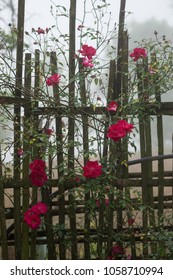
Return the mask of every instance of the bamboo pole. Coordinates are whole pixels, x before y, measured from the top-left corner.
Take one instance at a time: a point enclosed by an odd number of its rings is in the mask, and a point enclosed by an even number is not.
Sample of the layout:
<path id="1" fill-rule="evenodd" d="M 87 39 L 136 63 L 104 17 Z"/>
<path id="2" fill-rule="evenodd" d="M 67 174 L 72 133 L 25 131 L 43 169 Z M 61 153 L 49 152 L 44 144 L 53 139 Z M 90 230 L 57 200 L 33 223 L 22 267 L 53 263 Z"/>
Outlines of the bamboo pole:
<path id="1" fill-rule="evenodd" d="M 21 95 L 22 83 L 23 61 L 23 45 L 24 29 L 25 7 L 25 0 L 18 0 L 18 12 L 17 35 L 17 40 L 16 63 L 16 74 L 15 93 L 15 97 L 20 99 Z M 15 259 L 21 259 L 21 216 L 20 193 L 20 188 L 15 188 L 14 191 L 14 221 L 15 243 Z M 17 154 L 18 149 L 20 146 L 20 113 L 21 115 L 20 105 L 15 104 L 14 107 L 14 117 L 15 115 L 14 122 L 14 177 L 15 181 L 21 180 L 20 179 L 20 159 Z"/>
<path id="2" fill-rule="evenodd" d="M 31 100 L 29 96 L 29 93 L 31 89 L 31 55 L 32 54 L 28 53 L 25 56 L 25 79 L 24 94 L 26 98 L 28 101 L 25 106 L 24 108 L 23 137 L 23 151 L 25 155 L 24 159 L 23 160 L 23 177 L 24 183 L 22 191 L 22 198 L 23 202 L 22 206 L 22 210 L 23 216 L 25 212 L 29 207 L 29 199 L 30 195 L 29 188 L 29 179 L 28 181 L 29 169 L 30 156 L 29 154 L 30 148 L 28 131 L 30 130 L 31 120 Z M 22 259 L 28 260 L 29 258 L 29 231 L 28 226 L 23 220 L 22 227 Z"/>
<path id="3" fill-rule="evenodd" d="M 89 192 L 85 194 L 85 229 L 84 240 L 85 238 L 84 245 L 84 251 L 85 259 L 90 259 L 90 221 L 91 223 L 90 214 L 90 207 L 88 206 L 88 202 L 90 199 L 90 192 Z M 88 120 L 88 116 L 84 114 L 82 114 L 83 134 L 83 148 L 84 154 L 83 152 L 84 164 L 85 165 L 89 158 L 88 159 L 89 143 L 89 139 Z M 79 62 L 80 82 L 80 93 L 82 104 L 82 106 L 87 106 L 87 100 L 85 82 L 84 69 L 82 65 L 82 61 L 81 58 Z"/>
<path id="4" fill-rule="evenodd" d="M 39 89 L 40 83 L 40 54 L 39 50 L 36 49 L 35 52 L 35 62 L 34 69 L 35 73 L 34 80 L 34 104 L 32 109 L 34 109 L 38 108 L 38 104 L 37 97 Z M 31 235 L 30 233 L 31 239 L 30 254 L 30 258 L 33 260 L 37 258 L 36 246 L 37 232 L 33 230 L 31 230 Z M 35 142 L 33 144 L 32 156 L 32 160 L 37 159 L 41 158 L 40 157 L 39 149 L 37 145 L 39 143 Z M 33 121 L 32 130 L 38 132 L 39 130 L 38 124 L 39 120 L 39 119 L 38 115 L 33 114 L 32 117 L 33 117 Z M 32 199 L 32 203 L 33 205 L 37 203 L 37 199 L 38 195 L 37 192 L 37 188 L 33 186 L 32 189 L 32 193 L 31 195 Z"/>
<path id="5" fill-rule="evenodd" d="M 58 114 L 55 119 L 56 138 L 57 144 L 57 160 L 58 178 L 63 178 L 64 174 L 64 165 L 63 144 L 63 139 L 62 137 L 63 133 L 62 129 L 63 129 L 62 125 L 63 125 L 62 121 L 62 117 L 61 114 Z M 60 213 L 59 218 L 59 224 L 61 225 L 65 225 L 65 204 L 64 189 L 64 185 L 62 182 L 59 186 L 58 192 L 59 196 L 58 205 Z M 66 260 L 66 257 L 65 238 L 64 234 L 63 234 L 59 236 L 59 249 L 60 259 Z M 60 99 L 58 86 L 54 86 L 53 89 L 56 106 L 60 106 L 61 101 Z M 52 71 L 57 71 L 57 60 L 56 53 L 52 51 L 51 56 L 51 64 L 53 68 Z"/>
<path id="6" fill-rule="evenodd" d="M 0 146 L 0 181 L 0 224 L 1 242 L 1 256 L 2 260 L 8 260 L 8 246 L 7 233 L 6 222 L 5 207 L 4 192 L 3 175 L 2 165 L 1 150 L 1 144 Z"/>
<path id="7" fill-rule="evenodd" d="M 117 68 L 116 87 L 116 98 L 119 99 L 122 97 L 123 91 L 122 93 L 123 87 L 123 79 L 124 75 L 123 70 L 123 62 L 124 42 L 124 30 L 125 18 L 125 14 L 126 0 L 121 0 L 120 6 L 119 17 L 119 23 L 118 40 L 117 59 Z M 122 208 L 120 204 L 117 210 L 117 228 L 120 233 L 122 231 L 123 217 Z M 116 144 L 116 151 L 118 158 L 118 162 L 122 162 L 122 147 L 121 142 L 120 142 Z M 119 196 L 120 200 L 121 200 L 123 193 L 123 187 L 117 187 L 117 192 Z M 116 171 L 116 175 L 117 177 L 121 177 L 121 169 L 119 166 Z"/>
<path id="8" fill-rule="evenodd" d="M 76 50 L 75 46 L 76 34 L 76 0 L 71 0 L 70 3 L 70 9 L 69 30 L 69 106 L 70 106 L 74 107 L 75 89 L 75 81 L 73 80 L 75 76 L 75 64 L 74 55 Z M 76 223 L 75 206 L 74 208 L 75 202 L 75 194 L 73 190 L 72 190 L 69 195 L 70 208 L 69 209 L 70 224 L 71 234 L 71 255 L 72 259 L 77 259 L 77 242 Z M 68 124 L 68 141 L 69 145 L 68 152 L 68 167 L 69 173 L 73 171 L 74 169 L 74 159 L 75 155 L 74 153 L 74 149 L 75 119 L 74 121 L 75 116 L 73 112 L 72 113 L 69 117 Z"/>
<path id="9" fill-rule="evenodd" d="M 103 161 L 106 167 L 107 165 L 107 161 L 110 165 L 115 159 L 116 149 L 114 145 L 110 144 L 110 146 L 108 150 L 107 139 L 107 131 L 110 122 L 112 123 L 115 117 L 111 116 L 110 116 L 109 120 L 105 123 L 104 141 L 103 150 Z M 111 190 L 109 196 L 110 205 L 108 206 L 107 217 L 107 236 L 108 234 L 107 241 L 107 253 L 108 255 L 111 250 L 113 239 L 113 226 L 114 228 L 113 222 L 113 218 L 114 210 L 112 206 L 112 204 L 114 200 L 114 195 L 112 191 Z M 111 100 L 115 100 L 115 95 L 116 75 L 116 67 L 115 60 L 111 60 L 110 62 L 109 73 L 108 93 L 107 103 Z M 113 176 L 115 172 L 114 168 L 111 168 L 111 172 Z M 111 187 L 113 190 L 114 186 L 114 182 L 112 182 Z M 109 150 L 110 148 L 110 156 L 108 157 Z"/>
<path id="10" fill-rule="evenodd" d="M 147 184 L 147 175 L 146 177 L 147 171 L 147 164 L 146 162 L 142 162 L 141 165 L 142 184 L 142 199 L 143 205 L 147 205 L 148 201 Z M 145 157 L 146 155 L 146 142 L 145 127 L 145 123 L 144 119 L 139 118 L 139 126 L 140 144 L 140 148 L 141 158 Z M 144 238 L 145 244 L 144 242 L 145 246 L 143 248 L 143 253 L 144 255 L 148 255 L 148 251 L 147 236 L 146 236 L 148 228 L 148 211 L 143 211 L 142 215 L 143 227 L 144 232 L 145 236 Z M 142 78 L 141 69 L 137 68 L 138 84 L 139 98 L 142 96 L 143 92 L 143 85 Z"/>

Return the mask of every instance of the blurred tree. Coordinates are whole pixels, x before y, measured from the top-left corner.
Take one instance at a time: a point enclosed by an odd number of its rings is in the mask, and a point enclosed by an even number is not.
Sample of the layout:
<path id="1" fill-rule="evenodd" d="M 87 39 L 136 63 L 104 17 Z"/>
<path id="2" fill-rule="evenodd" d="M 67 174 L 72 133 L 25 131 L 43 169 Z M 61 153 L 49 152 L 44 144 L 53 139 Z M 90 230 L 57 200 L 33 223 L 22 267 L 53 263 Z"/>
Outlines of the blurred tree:
<path id="1" fill-rule="evenodd" d="M 15 0 L 0 0 L 0 21 L 4 26 L 4 28 L 1 27 L 0 30 L 0 50 L 5 49 L 12 51 L 16 48 L 16 33 L 17 31 L 15 26 L 16 26 L 17 11 L 15 3 Z M 7 26 L 10 27 L 10 30 L 6 28 Z M 3 14 L 2 12 L 3 10 Z"/>

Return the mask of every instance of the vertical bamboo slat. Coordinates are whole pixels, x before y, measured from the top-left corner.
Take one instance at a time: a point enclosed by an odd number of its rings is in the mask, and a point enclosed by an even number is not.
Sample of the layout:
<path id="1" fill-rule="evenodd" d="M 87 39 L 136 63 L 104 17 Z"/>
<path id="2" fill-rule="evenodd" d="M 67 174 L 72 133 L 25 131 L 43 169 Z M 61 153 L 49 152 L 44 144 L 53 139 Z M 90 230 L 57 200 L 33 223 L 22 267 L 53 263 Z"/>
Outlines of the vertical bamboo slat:
<path id="1" fill-rule="evenodd" d="M 84 224 L 85 224 L 84 243 L 84 251 L 85 259 L 90 259 L 90 221 L 91 221 L 89 213 L 90 213 L 90 209 L 88 205 L 88 201 L 90 200 L 90 192 L 89 192 L 85 194 L 85 220 Z M 83 134 L 83 146 L 84 166 L 88 160 L 89 143 L 89 139 L 88 120 L 88 116 L 87 116 L 84 114 L 82 114 Z M 82 106 L 87 106 L 87 100 L 86 93 L 85 82 L 84 69 L 82 65 L 82 61 L 81 58 L 79 62 L 80 82 L 80 94 L 81 98 Z"/>
<path id="2" fill-rule="evenodd" d="M 8 260 L 8 247 L 7 234 L 6 221 L 5 208 L 4 191 L 4 185 L 2 181 L 3 175 L 2 166 L 1 149 L 1 144 L 0 146 L 0 180 L 0 224 L 1 242 L 1 256 L 2 260 Z"/>
<path id="3" fill-rule="evenodd" d="M 31 55 L 32 54 L 28 53 L 25 56 L 25 80 L 24 91 L 25 105 L 24 109 L 23 128 L 23 149 L 25 156 L 23 160 L 23 177 L 24 183 L 22 191 L 22 200 L 23 198 L 22 210 L 23 216 L 25 212 L 29 207 L 29 198 L 30 196 L 28 174 L 29 176 L 29 167 L 30 157 L 29 153 L 30 149 L 29 138 L 28 132 L 30 128 L 31 122 L 31 99 L 30 95 L 31 87 Z M 22 259 L 28 260 L 29 258 L 29 231 L 28 226 L 24 222 L 23 220 L 22 227 Z"/>
<path id="4" fill-rule="evenodd" d="M 23 44 L 24 28 L 25 6 L 25 0 L 18 0 L 18 16 L 17 31 L 18 29 L 17 36 L 17 41 L 16 64 L 16 76 L 15 93 L 15 97 L 17 98 L 21 98 L 22 84 L 23 60 Z M 21 259 L 21 243 L 22 245 L 21 238 L 21 209 L 20 200 L 21 196 L 19 187 L 15 187 L 14 190 L 14 220 L 15 242 L 15 259 Z M 19 182 L 20 178 L 20 159 L 18 156 L 17 152 L 20 147 L 20 123 L 21 111 L 20 104 L 15 103 L 14 108 L 14 117 L 15 115 L 14 122 L 14 180 Z"/>
<path id="5" fill-rule="evenodd" d="M 159 181 L 158 190 L 158 218 L 159 220 L 162 216 L 164 211 L 164 164 L 163 160 L 160 159 L 158 162 L 158 183 Z M 158 155 L 163 155 L 164 153 L 164 146 L 163 127 L 163 117 L 162 115 L 158 115 L 157 118 L 157 130 L 158 148 Z M 161 101 L 160 90 L 156 85 L 156 101 L 160 103 L 158 104 L 161 104 Z"/>
<path id="6" fill-rule="evenodd" d="M 143 205 L 147 205 L 148 201 L 148 197 L 147 180 L 147 175 L 146 177 L 147 171 L 147 164 L 148 163 L 144 162 L 141 164 L 141 168 L 142 186 L 142 201 Z M 139 118 L 139 127 L 140 145 L 140 150 L 141 158 L 145 157 L 146 155 L 146 143 L 145 126 L 145 122 L 144 118 L 142 119 L 140 115 Z M 148 246 L 146 237 L 148 226 L 148 211 L 143 211 L 142 216 L 143 226 L 143 230 L 145 235 L 144 240 L 143 254 L 146 255 L 148 254 Z M 138 90 L 140 93 L 139 98 L 140 98 L 143 92 L 142 74 L 141 73 L 141 72 L 139 68 L 137 69 L 138 81 L 139 81 L 138 86 Z"/>
<path id="7" fill-rule="evenodd" d="M 40 54 L 39 50 L 35 50 L 35 61 L 34 70 L 35 74 L 34 79 L 34 104 L 32 110 L 38 108 L 39 103 L 38 105 L 37 96 L 39 91 L 40 81 Z M 30 258 L 34 260 L 35 259 L 37 258 L 36 246 L 36 242 L 37 234 L 33 229 L 31 232 L 31 239 L 30 254 Z M 32 156 L 32 160 L 38 159 L 40 158 L 39 149 L 37 145 L 38 144 L 37 141 L 33 143 Z M 37 115 L 33 114 L 33 122 L 32 129 L 34 134 L 34 131 L 38 133 L 39 129 L 38 124 L 39 120 Z M 37 188 L 33 186 L 32 189 L 32 203 L 33 205 L 37 203 Z M 32 139 L 32 134 L 31 136 L 31 141 Z"/>
<path id="8" fill-rule="evenodd" d="M 2 260 L 8 260 L 8 243 L 7 239 L 6 222 L 5 208 L 4 193 L 4 186 L 2 182 L 0 180 L 0 225 L 1 241 L 1 254 Z"/>
<path id="9" fill-rule="evenodd" d="M 69 105 L 72 110 L 70 117 L 69 115 L 68 128 L 68 141 L 69 145 L 68 152 L 68 166 L 69 174 L 74 171 L 74 156 L 75 158 L 74 149 L 74 144 L 75 123 L 73 111 L 74 107 L 75 89 L 75 81 L 73 80 L 75 76 L 75 64 L 74 55 L 76 50 L 75 46 L 76 30 L 76 0 L 71 0 L 70 3 L 70 9 L 69 30 Z M 78 258 L 77 253 L 77 244 L 76 227 L 75 198 L 75 194 L 74 190 L 72 190 L 69 195 L 69 215 L 70 219 L 71 239 L 71 253 L 72 259 L 76 259 Z"/>
<path id="10" fill-rule="evenodd" d="M 121 0 L 120 5 L 119 18 L 119 22 L 118 41 L 117 60 L 117 68 L 116 87 L 116 98 L 118 99 L 122 97 L 123 93 L 123 67 L 123 63 L 124 39 L 124 30 L 125 14 L 126 0 Z M 123 220 L 123 216 L 122 207 L 119 203 L 117 210 L 117 228 L 118 232 L 121 232 L 122 228 Z M 116 151 L 118 158 L 119 163 L 121 163 L 123 159 L 122 148 L 121 142 L 120 142 L 116 144 Z M 123 187 L 118 186 L 117 190 L 120 202 L 121 201 L 123 193 Z M 116 175 L 117 177 L 121 178 L 121 168 L 117 168 Z"/>
<path id="11" fill-rule="evenodd" d="M 107 232 L 108 236 L 107 241 L 107 253 L 108 255 L 110 251 L 112 246 L 113 238 L 113 217 L 114 211 L 112 206 L 111 206 L 114 201 L 114 195 L 112 191 L 108 196 L 110 201 L 107 213 Z M 110 116 L 110 120 L 109 120 L 106 122 L 105 123 L 104 142 L 103 147 L 103 161 L 106 167 L 108 163 L 113 164 L 111 163 L 116 159 L 113 159 L 113 155 L 115 154 L 115 149 L 113 145 L 110 145 L 110 146 L 108 150 L 107 139 L 107 130 L 109 126 L 109 122 L 112 122 L 112 118 L 114 118 Z M 110 101 L 115 99 L 115 89 L 116 71 L 116 67 L 115 60 L 111 60 L 110 62 L 109 73 L 108 93 L 107 103 Z M 111 168 L 112 175 L 114 175 L 115 170 L 114 172 L 113 168 Z M 114 184 L 112 181 L 111 186 L 111 188 L 114 188 Z M 110 156 L 108 157 L 109 150 L 110 148 Z"/>
<path id="12" fill-rule="evenodd" d="M 57 115 L 55 121 L 56 134 L 57 148 L 57 160 L 58 178 L 63 178 L 64 174 L 64 167 L 63 169 L 64 164 L 63 145 L 63 141 L 62 134 L 63 136 L 62 126 L 63 124 L 61 115 Z M 65 225 L 65 200 L 64 193 L 65 189 L 63 183 L 64 182 L 60 183 L 58 187 L 59 189 L 59 198 L 58 202 L 59 214 L 59 224 L 61 225 Z M 66 260 L 66 256 L 65 239 L 64 234 L 63 234 L 59 236 L 59 251 L 60 259 Z M 56 107 L 61 105 L 61 101 L 60 99 L 58 86 L 54 86 L 53 90 Z M 52 51 L 51 56 L 51 66 L 53 71 L 56 72 L 57 70 L 57 60 L 56 53 Z"/>

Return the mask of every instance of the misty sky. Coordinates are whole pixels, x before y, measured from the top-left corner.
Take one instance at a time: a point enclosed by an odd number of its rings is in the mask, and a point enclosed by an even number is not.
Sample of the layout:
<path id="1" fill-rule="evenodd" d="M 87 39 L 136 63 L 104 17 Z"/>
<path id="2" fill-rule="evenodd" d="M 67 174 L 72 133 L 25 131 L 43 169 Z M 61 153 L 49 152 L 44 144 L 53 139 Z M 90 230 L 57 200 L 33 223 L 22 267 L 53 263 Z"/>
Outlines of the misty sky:
<path id="1" fill-rule="evenodd" d="M 173 11 L 173 0 L 144 0 L 146 1 L 138 0 L 126 0 L 126 11 L 131 13 L 126 19 L 127 24 L 131 22 L 135 21 L 140 23 L 149 20 L 154 19 L 163 23 L 164 22 L 169 25 L 173 26 L 173 19 L 172 15 Z M 34 24 L 34 26 L 38 26 L 42 25 L 45 27 L 53 22 L 50 13 L 50 8 L 51 2 L 58 4 L 63 4 L 64 6 L 68 6 L 69 0 L 53 0 L 55 1 L 47 0 L 26 0 L 26 16 L 28 19 L 26 23 L 26 27 L 31 28 Z M 120 0 L 107 0 L 107 3 L 111 3 L 110 4 L 112 15 L 116 22 L 118 22 L 118 17 L 120 2 Z M 82 6 L 83 0 L 78 0 L 77 2 L 79 6 L 79 9 L 82 13 Z M 148 32 L 150 37 L 150 32 L 152 32 L 152 29 L 149 29 Z"/>
<path id="2" fill-rule="evenodd" d="M 146 1 L 138 0 L 126 0 L 126 25 L 128 29 L 131 39 L 131 41 L 140 40 L 143 38 L 147 39 L 152 37 L 155 30 L 159 32 L 160 36 L 164 35 L 168 35 L 169 39 L 172 40 L 173 34 L 173 0 L 144 0 Z M 25 30 L 30 31 L 32 27 L 37 28 L 39 25 L 43 28 L 49 27 L 56 23 L 50 13 L 50 7 L 52 3 L 59 5 L 63 5 L 69 7 L 70 0 L 26 0 L 26 13 Z M 111 3 L 110 4 L 109 12 L 110 10 L 112 14 L 112 27 L 114 22 L 118 23 L 118 17 L 120 4 L 120 0 L 107 0 L 107 3 Z M 10 21 L 10 16 L 6 9 L 3 6 L 3 10 L 0 13 L 0 18 L 5 17 L 6 27 Z M 77 0 L 78 12 L 78 18 L 82 17 L 83 11 L 83 0 Z M 0 0 L 0 6 L 2 10 L 1 0 Z M 16 8 L 18 0 L 13 0 L 16 2 Z M 63 21 L 62 16 L 60 21 Z M 1 21 L 2 25 L 5 24 Z M 90 0 L 86 1 L 90 3 Z M 98 0 L 101 4 L 102 2 Z"/>

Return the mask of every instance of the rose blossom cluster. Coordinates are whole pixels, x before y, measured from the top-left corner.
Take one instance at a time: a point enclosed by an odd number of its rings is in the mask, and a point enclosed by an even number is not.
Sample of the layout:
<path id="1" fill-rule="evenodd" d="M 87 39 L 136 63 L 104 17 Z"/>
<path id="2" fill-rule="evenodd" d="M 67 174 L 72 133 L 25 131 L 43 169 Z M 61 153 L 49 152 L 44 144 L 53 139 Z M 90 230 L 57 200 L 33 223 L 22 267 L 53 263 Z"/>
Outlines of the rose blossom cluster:
<path id="1" fill-rule="evenodd" d="M 82 59 L 82 63 L 84 67 L 92 67 L 90 68 L 94 67 L 94 63 L 93 65 L 92 60 L 93 57 L 96 53 L 96 49 L 91 46 L 88 46 L 87 44 L 83 44 L 85 45 L 82 45 L 81 49 L 77 51 L 83 56 Z"/>
<path id="2" fill-rule="evenodd" d="M 27 223 L 28 226 L 33 229 L 37 229 L 40 226 L 41 222 L 41 215 L 43 215 L 47 213 L 48 209 L 47 205 L 45 203 L 39 202 L 38 203 L 34 205 L 30 208 L 24 213 L 24 222 Z"/>
<path id="3" fill-rule="evenodd" d="M 112 139 L 112 140 L 116 142 L 120 140 L 120 139 L 125 137 L 128 134 L 126 133 L 130 133 L 134 127 L 134 125 L 133 124 L 129 124 L 126 120 L 120 120 L 116 123 L 111 125 L 108 129 L 107 133 L 107 137 Z"/>
<path id="4" fill-rule="evenodd" d="M 102 173 L 102 165 L 99 165 L 98 161 L 89 161 L 91 160 L 87 161 L 86 165 L 84 166 L 83 167 L 83 171 L 84 171 L 83 173 L 84 177 L 89 178 L 95 178 L 99 177 Z"/>
<path id="5" fill-rule="evenodd" d="M 137 61 L 141 58 L 146 58 L 147 54 L 146 55 L 146 50 L 143 48 L 134 48 L 133 52 L 131 54 L 130 52 L 130 57 L 133 58 L 134 61 Z"/>
<path id="6" fill-rule="evenodd" d="M 31 171 L 31 174 L 30 172 L 29 177 L 33 186 L 40 187 L 42 187 L 47 180 L 48 180 L 45 170 L 46 166 L 44 161 L 40 159 L 35 159 L 34 161 L 30 163 L 29 167 Z"/>

